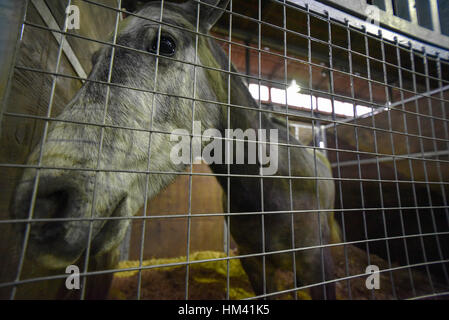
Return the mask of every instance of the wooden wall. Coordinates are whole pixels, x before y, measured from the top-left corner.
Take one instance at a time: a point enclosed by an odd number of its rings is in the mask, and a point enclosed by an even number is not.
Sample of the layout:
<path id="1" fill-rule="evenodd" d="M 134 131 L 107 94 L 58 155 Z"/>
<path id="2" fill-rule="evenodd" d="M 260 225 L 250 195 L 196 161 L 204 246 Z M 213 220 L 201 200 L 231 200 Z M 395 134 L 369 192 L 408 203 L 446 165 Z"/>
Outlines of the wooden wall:
<path id="1" fill-rule="evenodd" d="M 180 218 L 167 217 L 169 218 L 146 219 L 145 226 L 145 237 L 143 258 L 162 257 L 177 257 L 186 255 L 187 243 L 188 218 L 184 217 Z M 148 203 L 146 216 L 156 216 L 187 215 L 189 211 L 189 175 L 181 175 L 159 195 Z M 222 203 L 223 193 L 222 189 L 215 177 L 211 176 L 194 176 L 192 178 L 191 201 L 191 214 L 195 215 L 206 214 L 219 214 L 224 212 Z M 191 218 L 190 231 L 190 252 L 205 250 L 223 251 L 224 220 L 222 216 L 214 217 L 197 217 Z M 137 261 L 140 257 L 140 253 L 142 234 L 142 220 L 136 220 L 132 226 L 129 259 Z M 212 173 L 207 164 L 196 164 L 193 168 L 193 172 Z M 143 216 L 143 208 L 138 215 Z"/>

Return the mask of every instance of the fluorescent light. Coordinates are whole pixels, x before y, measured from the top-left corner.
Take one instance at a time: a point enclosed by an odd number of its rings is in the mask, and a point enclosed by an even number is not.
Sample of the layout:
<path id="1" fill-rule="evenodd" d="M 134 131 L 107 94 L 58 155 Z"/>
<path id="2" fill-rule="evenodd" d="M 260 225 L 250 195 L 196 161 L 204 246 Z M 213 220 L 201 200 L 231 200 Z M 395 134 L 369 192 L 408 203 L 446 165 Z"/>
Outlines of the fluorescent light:
<path id="1" fill-rule="evenodd" d="M 254 99 L 259 100 L 259 85 L 257 84 L 251 83 L 253 84 L 249 84 L 249 90 L 251 94 Z M 260 99 L 263 101 L 268 101 L 269 99 L 269 90 L 267 86 L 260 85 Z"/>
<path id="2" fill-rule="evenodd" d="M 294 80 L 292 80 L 291 84 L 287 89 L 288 92 L 297 93 L 299 93 L 301 91 L 301 87 L 297 85 L 296 81 Z"/>
<path id="3" fill-rule="evenodd" d="M 274 103 L 285 104 L 286 102 L 286 97 L 285 90 L 280 89 L 276 88 L 271 88 L 271 98 Z"/>
<path id="4" fill-rule="evenodd" d="M 309 109 L 317 110 L 328 113 L 332 113 L 334 109 L 336 115 L 342 115 L 350 117 L 354 117 L 354 107 L 353 103 L 345 102 L 337 100 L 332 100 L 327 98 L 312 96 L 308 94 L 303 94 L 299 93 L 301 90 L 294 79 L 291 84 L 286 90 L 272 87 L 272 89 L 266 86 L 253 83 L 249 84 L 249 90 L 254 99 L 259 100 L 259 92 L 261 100 L 265 102 L 269 101 L 270 97 L 269 93 L 271 92 L 271 102 L 283 105 L 287 102 L 289 106 L 299 107 Z M 357 117 L 371 113 L 372 108 L 360 105 L 356 105 L 355 108 Z"/>

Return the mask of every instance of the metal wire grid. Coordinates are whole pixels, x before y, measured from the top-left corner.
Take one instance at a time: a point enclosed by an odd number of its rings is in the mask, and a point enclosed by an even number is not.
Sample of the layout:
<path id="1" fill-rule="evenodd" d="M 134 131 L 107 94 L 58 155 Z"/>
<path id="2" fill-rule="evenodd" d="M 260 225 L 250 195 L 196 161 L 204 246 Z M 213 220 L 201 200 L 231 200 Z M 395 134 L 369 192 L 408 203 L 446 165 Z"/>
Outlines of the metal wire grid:
<path id="1" fill-rule="evenodd" d="M 36 168 L 37 172 L 28 219 L 9 219 L 1 220 L 0 224 L 26 223 L 27 227 L 23 243 L 21 257 L 18 267 L 16 279 L 12 282 L 0 284 L 0 287 L 10 286 L 14 287 L 10 298 L 15 298 L 15 291 L 18 285 L 47 280 L 65 278 L 66 275 L 49 276 L 30 279 L 19 279 L 22 268 L 29 236 L 30 223 L 39 222 L 62 221 L 90 221 L 90 229 L 87 252 L 90 250 L 90 246 L 93 221 L 101 220 L 128 219 L 132 220 L 141 219 L 143 223 L 142 230 L 140 262 L 139 267 L 122 269 L 99 271 L 87 271 L 90 254 L 86 254 L 84 270 L 81 275 L 85 284 L 87 276 L 116 272 L 137 270 L 139 274 L 137 298 L 141 297 L 141 271 L 151 269 L 172 266 L 186 266 L 186 277 L 185 298 L 189 297 L 189 267 L 193 264 L 211 261 L 227 261 L 227 298 L 229 298 L 229 278 L 230 259 L 253 257 L 261 257 L 264 265 L 264 276 L 263 280 L 264 294 L 253 298 L 264 298 L 291 292 L 296 294 L 297 290 L 340 281 L 348 281 L 348 295 L 351 299 L 351 288 L 349 281 L 354 278 L 366 276 L 365 274 L 349 275 L 348 266 L 348 254 L 345 246 L 362 242 L 366 247 L 368 265 L 370 260 L 369 247 L 370 242 L 383 240 L 386 244 L 387 256 L 389 268 L 379 272 L 389 272 L 393 290 L 393 296 L 396 298 L 392 274 L 394 270 L 408 269 L 414 298 L 423 298 L 447 295 L 449 292 L 436 292 L 432 280 L 428 267 L 433 264 L 440 264 L 444 267 L 449 260 L 443 258 L 439 247 L 440 261 L 427 261 L 423 239 L 427 236 L 436 236 L 438 246 L 440 245 L 438 236 L 449 234 L 449 232 L 438 232 L 435 223 L 433 209 L 444 209 L 447 216 L 448 208 L 444 188 L 449 182 L 443 180 L 440 164 L 449 162 L 446 160 L 426 158 L 422 139 L 432 140 L 434 148 L 434 152 L 438 151 L 436 142 L 445 142 L 449 146 L 449 140 L 447 126 L 448 119 L 445 117 L 444 104 L 449 102 L 443 95 L 449 81 L 443 78 L 442 66 L 449 63 L 439 57 L 433 58 L 424 52 L 418 53 L 411 48 L 405 48 L 397 42 L 393 44 L 396 50 L 398 65 L 387 62 L 385 55 L 385 44 L 392 45 L 382 38 L 382 33 L 377 37 L 369 34 L 364 30 L 355 29 L 347 24 L 343 26 L 347 29 L 348 48 L 341 47 L 332 42 L 331 26 L 342 24 L 332 20 L 329 15 L 324 17 L 310 11 L 308 6 L 304 7 L 293 6 L 286 1 L 273 1 L 283 5 L 283 26 L 281 27 L 262 21 L 261 10 L 261 0 L 258 0 L 258 19 L 251 18 L 232 11 L 233 0 L 225 11 L 229 16 L 229 35 L 227 40 L 200 33 L 199 28 L 199 9 L 198 11 L 196 28 L 195 32 L 162 21 L 164 4 L 162 0 L 160 20 L 149 19 L 121 9 L 121 1 L 117 0 L 117 7 L 111 7 L 91 1 L 85 0 L 85 2 L 102 7 L 116 12 L 116 24 L 112 43 L 92 39 L 70 33 L 65 30 L 56 30 L 29 22 L 24 16 L 23 27 L 36 28 L 60 33 L 61 40 L 59 44 L 57 63 L 54 72 L 30 68 L 25 66 L 15 65 L 16 69 L 51 75 L 53 79 L 47 114 L 45 117 L 9 112 L 3 112 L 0 116 L 45 120 L 44 133 L 42 137 L 41 150 L 38 164 L 34 166 L 5 163 L 0 164 L 1 167 L 29 168 Z M 97 161 L 96 169 L 80 168 L 68 168 L 50 167 L 41 165 L 43 144 L 44 145 L 49 123 L 55 121 L 62 121 L 51 116 L 57 76 L 94 82 L 107 85 L 108 90 L 103 117 L 103 124 L 64 120 L 63 122 L 101 127 L 101 136 L 98 148 L 100 156 L 103 142 L 103 129 L 112 128 L 149 132 L 149 139 L 148 159 L 150 159 L 152 133 L 171 134 L 160 130 L 133 128 L 119 126 L 107 125 L 105 121 L 108 106 L 110 85 L 129 89 L 153 93 L 153 104 L 155 94 L 168 95 L 156 90 L 158 72 L 159 52 L 153 53 L 122 46 L 116 43 L 119 18 L 121 13 L 148 20 L 159 24 L 158 36 L 160 39 L 161 28 L 165 25 L 193 33 L 195 37 L 195 62 L 191 63 L 163 56 L 164 59 L 191 64 L 194 68 L 194 85 L 196 89 L 196 73 L 197 67 L 218 71 L 227 74 L 228 84 L 228 98 L 226 102 L 209 101 L 195 97 L 196 90 L 193 91 L 193 97 L 180 96 L 176 97 L 190 100 L 194 111 L 196 102 L 209 102 L 227 107 L 228 113 L 228 128 L 230 128 L 230 108 L 237 108 L 259 112 L 259 123 L 261 127 L 261 111 L 285 117 L 287 121 L 287 130 L 290 117 L 294 116 L 289 109 L 287 102 L 285 100 L 285 112 L 279 112 L 271 110 L 263 109 L 260 97 L 260 86 L 261 82 L 274 84 L 287 89 L 288 85 L 287 66 L 288 61 L 308 65 L 310 85 L 307 89 L 311 94 L 326 94 L 332 100 L 332 120 L 328 126 L 334 128 L 335 136 L 335 148 L 326 147 L 322 148 L 316 145 L 315 132 L 315 126 L 324 120 L 315 114 L 312 107 L 310 116 L 304 117 L 312 122 L 313 146 L 301 146 L 290 144 L 288 139 L 286 144 L 278 143 L 279 146 L 287 147 L 289 166 L 289 176 L 274 176 L 269 178 L 289 179 L 290 197 L 290 211 L 263 211 L 263 176 L 231 174 L 229 164 L 227 174 L 221 175 L 227 177 L 227 189 L 229 194 L 231 186 L 230 177 L 244 177 L 259 178 L 261 182 L 261 199 L 262 209 L 260 213 L 262 225 L 262 243 L 264 243 L 264 221 L 265 215 L 270 214 L 292 213 L 292 246 L 294 243 L 293 213 L 299 214 L 317 211 L 315 210 L 293 210 L 292 179 L 311 179 L 304 177 L 291 176 L 291 169 L 290 148 L 308 148 L 313 151 L 315 160 L 315 181 L 322 179 L 333 180 L 339 185 L 339 201 L 343 204 L 342 181 L 354 181 L 360 184 L 360 192 L 362 199 L 362 208 L 340 209 L 318 209 L 322 212 L 341 212 L 343 242 L 338 244 L 323 244 L 320 229 L 320 245 L 310 247 L 266 252 L 264 246 L 262 252 L 248 255 L 230 256 L 230 239 L 229 220 L 232 215 L 256 214 L 253 212 L 231 213 L 229 199 L 224 213 L 192 214 L 191 209 L 192 183 L 192 176 L 219 176 L 219 174 L 194 173 L 192 164 L 189 172 L 167 172 L 150 170 L 150 160 L 146 171 L 130 170 L 107 170 L 99 167 L 99 155 Z M 143 217 L 109 217 L 105 218 L 93 217 L 93 206 L 90 218 L 62 218 L 40 219 L 32 218 L 39 180 L 39 172 L 46 169 L 57 169 L 101 172 L 114 171 L 112 172 L 144 173 L 147 177 L 145 190 L 147 194 L 150 174 L 189 175 L 189 209 L 187 214 L 154 216 L 147 215 L 147 200 L 145 196 L 145 209 Z M 111 56 L 109 66 L 108 81 L 105 82 L 77 77 L 60 73 L 59 68 L 62 52 L 62 44 L 67 36 L 76 37 L 110 46 L 113 52 L 117 48 L 123 48 L 143 54 L 151 55 L 156 57 L 156 71 L 154 77 L 153 90 L 147 90 L 111 83 L 111 74 L 114 63 L 114 52 Z M 273 293 L 266 293 L 265 262 L 265 256 L 282 253 L 292 253 L 293 267 L 295 269 L 295 252 L 316 248 L 320 248 L 322 253 L 324 248 L 343 245 L 345 249 L 346 277 L 324 281 L 324 264 L 321 263 L 323 278 L 322 282 Z M 188 224 L 187 249 L 186 253 L 187 261 L 183 262 L 149 266 L 142 266 L 145 231 L 145 221 L 153 219 L 170 218 L 181 217 L 187 218 Z M 221 216 L 226 217 L 228 227 L 226 235 L 227 240 L 226 257 L 224 258 L 193 261 L 189 261 L 190 245 L 190 227 L 191 219 L 199 216 Z M 200 65 L 197 58 L 199 36 L 212 38 L 228 45 L 228 70 L 222 70 Z M 240 105 L 234 105 L 230 103 L 230 83 L 232 75 L 236 75 L 257 81 L 259 85 L 259 94 L 258 109 Z M 333 75 L 335 71 L 349 76 L 351 83 L 351 95 L 349 99 L 354 104 L 354 123 L 349 123 L 345 121 L 337 120 L 334 107 L 336 98 L 349 98 L 335 93 Z M 387 107 L 387 112 L 389 124 L 389 129 L 376 128 L 374 115 L 379 107 L 385 108 L 385 106 L 374 102 L 372 84 L 381 85 L 385 88 L 386 101 L 390 101 L 390 90 L 394 89 L 400 91 L 402 105 L 400 109 Z M 231 45 L 258 51 L 258 76 L 245 75 L 231 71 Z M 257 48 L 252 47 L 232 41 L 232 28 L 233 16 L 250 20 L 258 24 L 258 39 Z M 261 53 L 277 56 L 284 60 L 284 81 L 280 82 L 262 78 L 261 65 Z M 344 219 L 347 212 L 362 210 L 365 231 L 365 239 L 358 241 L 347 241 L 346 236 Z M 329 178 L 318 177 L 316 173 L 316 149 L 336 153 L 336 159 L 337 177 Z M 284 53 L 280 54 L 264 50 L 261 41 L 262 33 L 260 28 L 264 25 L 283 31 L 283 41 Z M 307 39 L 308 47 L 308 57 L 306 61 L 289 56 L 287 50 L 287 32 Z M 380 209 L 382 213 L 385 237 L 381 238 L 371 239 L 367 235 L 366 212 Z M 411 271 L 411 267 L 424 266 L 432 289 L 432 293 L 424 296 L 417 296 Z M 393 135 L 403 135 L 406 139 L 407 154 L 410 155 L 409 138 L 419 138 L 422 157 L 402 155 L 396 155 L 395 151 Z M 307 34 L 303 34 L 287 29 L 287 23 L 286 12 L 287 8 L 297 10 L 307 14 Z M 392 267 L 389 250 L 388 240 L 402 239 L 406 250 L 407 265 L 398 267 Z M 357 157 L 358 178 L 342 178 L 339 156 L 339 152 L 352 153 Z M 363 196 L 363 182 L 374 182 L 378 184 L 380 196 L 380 206 L 376 208 L 365 208 Z M 402 236 L 388 236 L 385 219 L 385 210 L 397 209 L 400 211 Z M 356 141 L 356 150 L 339 149 L 339 145 L 337 128 L 344 125 L 353 127 Z M 418 237 L 421 241 L 421 249 L 424 254 L 424 263 L 409 264 L 406 238 Z M 317 67 L 327 70 L 330 76 L 330 91 L 326 92 L 312 87 L 312 67 Z M 405 110 L 404 94 L 410 94 L 427 99 L 430 112 L 430 115 L 420 114 L 418 107 L 418 99 L 415 100 L 416 112 Z M 323 66 L 312 62 L 312 46 L 313 42 L 324 44 L 329 47 L 329 66 Z M 401 214 L 403 210 L 415 210 L 419 228 L 418 234 L 406 235 Z M 385 207 L 383 202 L 382 189 L 382 183 L 395 183 L 399 207 Z M 374 152 L 359 151 L 358 134 L 359 129 L 370 129 L 374 135 Z M 327 22 L 329 38 L 328 42 L 315 38 L 311 36 L 311 17 Z M 370 179 L 362 178 L 361 159 L 365 155 L 375 157 L 377 174 L 378 179 Z M 348 53 L 350 68 L 348 72 L 333 68 L 333 53 L 335 49 L 343 50 Z M 416 76 L 426 77 L 426 91 L 430 93 L 430 80 L 437 81 L 441 89 L 439 98 L 418 92 Z M 357 124 L 357 118 L 356 103 L 369 104 L 372 110 L 371 116 L 372 126 Z M 428 233 L 422 233 L 418 213 L 420 209 L 430 209 L 434 226 L 434 232 Z M 401 183 L 411 184 L 414 195 L 414 207 L 402 207 L 399 188 Z M 393 160 L 395 179 L 382 179 L 380 172 L 379 157 L 389 157 Z M 367 78 L 353 73 L 351 54 L 355 54 L 365 57 L 367 66 Z M 354 91 L 354 78 L 368 81 L 370 100 L 356 99 Z M 376 132 L 389 133 L 392 149 L 392 154 L 385 154 L 378 152 Z M 419 206 L 417 201 L 415 184 L 422 184 L 426 186 L 429 200 L 429 206 Z M 362 35 L 365 42 L 365 54 L 353 51 L 351 47 L 351 32 Z M 397 161 L 408 160 L 411 176 L 411 181 L 398 179 Z M 405 132 L 392 130 L 391 115 L 392 110 L 402 112 Z M 430 193 L 430 185 L 439 185 L 443 196 L 444 205 L 440 206 L 433 205 Z M 422 162 L 425 175 L 425 181 L 415 181 L 413 174 L 412 160 L 418 160 Z M 371 62 L 382 62 L 384 81 L 380 82 L 371 78 Z M 382 60 L 370 56 L 368 41 L 370 39 L 375 40 L 380 43 L 382 52 Z M 432 127 L 432 137 L 423 136 L 419 121 L 421 117 L 430 119 Z M 398 70 L 399 86 L 389 84 L 387 80 L 387 66 L 393 67 Z M 439 181 L 429 181 L 426 165 L 427 162 L 433 162 L 437 165 Z M 406 115 L 416 116 L 418 124 L 418 134 L 408 133 Z M 403 70 L 411 73 L 413 77 L 413 90 L 404 89 L 402 74 Z M 434 126 L 434 120 L 443 121 L 445 130 L 445 139 L 437 138 Z M 421 73 L 415 70 L 414 59 L 417 54 L 423 57 L 425 68 L 425 73 Z M 408 52 L 410 56 L 411 70 L 401 66 L 401 52 Z M 428 65 L 430 59 L 437 62 L 438 73 L 437 77 L 430 75 Z M 443 111 L 443 117 L 434 116 L 432 110 L 432 102 L 439 103 Z M 201 6 L 212 6 L 198 0 L 198 10 Z M 238 139 L 226 137 L 222 139 L 229 143 Z M 86 286 L 84 284 L 81 298 L 84 298 Z M 449 283 L 447 272 L 445 269 L 445 279 Z M 190 138 L 201 137 L 190 133 Z M 192 121 L 193 128 L 194 116 L 193 112 Z M 94 188 L 94 203 L 96 189 Z M 295 278 L 296 284 L 296 272 L 294 272 Z M 374 290 L 371 296 L 375 296 Z M 67 0 L 69 6 L 71 1 Z M 317 200 L 319 201 L 317 191 Z"/>

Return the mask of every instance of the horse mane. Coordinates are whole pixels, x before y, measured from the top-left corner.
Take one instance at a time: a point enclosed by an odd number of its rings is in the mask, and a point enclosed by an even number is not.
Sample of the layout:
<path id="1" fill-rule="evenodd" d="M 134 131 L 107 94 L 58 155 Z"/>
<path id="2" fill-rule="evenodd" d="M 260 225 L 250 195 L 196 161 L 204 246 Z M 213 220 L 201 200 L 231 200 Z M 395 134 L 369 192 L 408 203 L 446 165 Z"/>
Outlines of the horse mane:
<path id="1" fill-rule="evenodd" d="M 216 77 L 212 76 L 212 83 L 214 83 L 214 90 L 220 103 L 230 103 L 234 113 L 241 113 L 243 117 L 248 118 L 253 124 L 247 128 L 257 128 L 258 124 L 254 123 L 255 119 L 250 119 L 246 115 L 258 111 L 251 111 L 233 106 L 239 106 L 248 107 L 252 109 L 259 109 L 259 106 L 250 93 L 248 88 L 242 79 L 244 75 L 240 76 L 236 74 L 238 73 L 231 60 L 217 42 L 210 37 L 207 42 L 207 47 L 209 48 L 211 56 L 215 61 L 215 68 L 225 71 L 230 70 L 231 74 L 227 72 L 220 72 L 219 82 Z M 229 75 L 230 77 L 231 92 L 229 102 L 228 99 L 228 95 L 227 88 Z M 265 122 L 269 120 L 262 111 L 261 115 Z M 206 58 L 208 60 L 208 65 L 213 65 L 213 62 Z M 210 77 L 211 72 L 208 72 Z M 218 72 L 212 71 L 216 74 Z"/>

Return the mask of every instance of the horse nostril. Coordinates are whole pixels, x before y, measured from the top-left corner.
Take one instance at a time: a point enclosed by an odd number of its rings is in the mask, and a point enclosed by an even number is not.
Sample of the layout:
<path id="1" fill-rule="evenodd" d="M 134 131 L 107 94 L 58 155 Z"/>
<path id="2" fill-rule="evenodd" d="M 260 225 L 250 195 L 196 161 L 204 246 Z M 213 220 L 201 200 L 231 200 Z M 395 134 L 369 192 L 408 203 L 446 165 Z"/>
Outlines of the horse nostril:
<path id="1" fill-rule="evenodd" d="M 36 232 L 32 229 L 32 233 L 35 239 L 39 241 L 50 242 L 51 242 L 58 239 L 64 232 L 64 227 L 62 223 L 60 222 L 49 222 L 41 224 L 37 224 L 38 228 Z"/>
<path id="2" fill-rule="evenodd" d="M 39 219 L 49 219 L 63 217 L 65 216 L 67 209 L 69 194 L 67 190 L 60 190 L 47 195 L 38 195 L 36 199 L 34 210 L 34 218 Z M 34 239 L 38 241 L 48 243 L 57 240 L 64 232 L 64 223 L 61 221 L 43 221 L 34 223 L 31 230 Z"/>
<path id="3" fill-rule="evenodd" d="M 68 192 L 63 190 L 59 190 L 61 191 L 54 192 L 48 195 L 42 196 L 38 196 L 36 199 L 34 211 L 34 218 L 53 218 L 60 217 L 64 216 L 68 202 Z"/>

